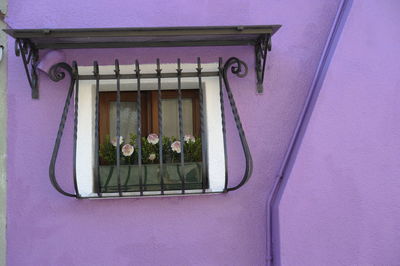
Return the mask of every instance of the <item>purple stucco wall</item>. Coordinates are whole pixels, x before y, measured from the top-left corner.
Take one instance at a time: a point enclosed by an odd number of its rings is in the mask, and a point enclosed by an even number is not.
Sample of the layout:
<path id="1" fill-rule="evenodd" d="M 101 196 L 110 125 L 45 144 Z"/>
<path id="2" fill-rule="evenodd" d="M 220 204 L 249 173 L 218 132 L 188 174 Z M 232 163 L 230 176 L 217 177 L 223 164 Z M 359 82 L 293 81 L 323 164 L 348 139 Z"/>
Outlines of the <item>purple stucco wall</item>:
<path id="1" fill-rule="evenodd" d="M 400 181 L 399 159 L 400 155 L 400 45 L 400 2 L 395 0 L 389 1 L 369 1 L 354 1 L 354 2 L 339 42 L 317 102 L 280 204 L 279 215 L 281 259 L 282 265 L 400 265 L 400 199 L 399 195 Z"/>
<path id="2" fill-rule="evenodd" d="M 66 83 L 56 84 L 41 75 L 40 100 L 32 100 L 21 61 L 11 51 L 9 55 L 8 120 L 8 141 L 7 260 L 9 266 L 24 265 L 250 265 L 264 265 L 266 250 L 265 232 L 267 195 L 273 179 L 276 175 L 307 91 L 309 87 L 339 1 L 273 1 L 258 0 L 250 1 L 177 1 L 63 1 L 12 0 L 9 4 L 8 24 L 13 28 L 167 26 L 265 24 L 283 24 L 283 27 L 273 39 L 273 49 L 268 60 L 264 95 L 256 95 L 255 73 L 251 70 L 247 79 L 233 81 L 234 92 L 253 155 L 255 168 L 253 176 L 247 185 L 238 191 L 223 195 L 176 198 L 167 198 L 82 201 L 63 197 L 52 188 L 48 179 L 48 166 L 67 88 Z M 216 61 L 218 57 L 238 56 L 248 63 L 250 69 L 254 69 L 254 57 L 252 48 L 208 48 L 66 51 L 67 61 L 77 60 L 79 65 L 91 65 L 95 58 L 102 64 L 112 64 L 115 57 L 123 63 L 131 63 L 137 58 L 142 62 L 154 62 L 158 56 L 162 62 L 174 62 L 178 56 L 186 62 L 193 62 L 198 55 L 208 62 Z M 57 172 L 62 183 L 71 190 L 71 122 L 67 127 Z M 243 165 L 237 136 L 233 133 L 228 140 L 232 185 L 239 180 Z M 228 130 L 234 133 L 234 126 L 229 116 Z M 10 38 L 10 48 L 14 44 Z"/>

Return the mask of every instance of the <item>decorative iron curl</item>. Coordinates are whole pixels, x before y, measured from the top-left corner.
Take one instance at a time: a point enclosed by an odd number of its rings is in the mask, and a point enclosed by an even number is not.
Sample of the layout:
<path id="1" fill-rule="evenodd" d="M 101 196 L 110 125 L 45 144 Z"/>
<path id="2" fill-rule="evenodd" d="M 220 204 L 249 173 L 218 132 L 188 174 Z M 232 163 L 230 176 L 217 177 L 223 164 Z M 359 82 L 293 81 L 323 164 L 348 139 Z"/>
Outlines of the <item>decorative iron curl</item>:
<path id="1" fill-rule="evenodd" d="M 69 106 L 70 106 L 71 99 L 74 93 L 74 89 L 76 78 L 70 65 L 64 62 L 53 65 L 49 71 L 49 76 L 52 81 L 57 82 L 61 81 L 66 77 L 66 73 L 68 73 L 70 77 L 70 84 L 62 115 L 57 134 L 57 137 L 54 146 L 50 163 L 49 168 L 49 173 L 50 181 L 54 188 L 60 193 L 66 196 L 73 197 L 79 197 L 78 193 L 74 194 L 64 191 L 59 184 L 56 178 L 55 173 L 55 167 L 59 150 L 64 129 L 67 118 Z M 74 160 L 75 161 L 76 152 L 74 152 Z M 74 170 L 74 178 L 75 176 L 75 168 Z"/>
<path id="2" fill-rule="evenodd" d="M 228 72 L 229 68 L 232 73 L 241 78 L 245 77 L 248 72 L 248 67 L 244 62 L 239 59 L 235 57 L 230 57 L 226 62 L 223 67 L 222 71 L 222 75 L 225 86 L 225 88 L 234 118 L 235 122 L 239 135 L 245 157 L 245 170 L 242 179 L 239 184 L 233 187 L 227 188 L 227 191 L 231 191 L 236 190 L 243 186 L 248 181 L 251 176 L 253 169 L 253 162 L 250 150 L 240 118 L 231 89 L 228 78 Z"/>
<path id="3" fill-rule="evenodd" d="M 68 64 L 64 62 L 59 62 L 61 63 L 54 64 L 50 69 L 48 74 L 50 79 L 55 82 L 57 82 L 62 80 L 65 78 L 66 74 L 65 72 L 66 72 L 70 75 L 71 79 L 74 75 L 72 67 Z"/>
<path id="4" fill-rule="evenodd" d="M 226 76 L 227 69 L 230 67 L 231 67 L 231 72 L 237 76 L 241 78 L 245 77 L 248 73 L 248 67 L 246 63 L 239 59 L 235 57 L 232 57 L 225 63 L 224 68 L 224 76 Z M 244 72 L 242 73 L 243 68 L 244 68 Z"/>

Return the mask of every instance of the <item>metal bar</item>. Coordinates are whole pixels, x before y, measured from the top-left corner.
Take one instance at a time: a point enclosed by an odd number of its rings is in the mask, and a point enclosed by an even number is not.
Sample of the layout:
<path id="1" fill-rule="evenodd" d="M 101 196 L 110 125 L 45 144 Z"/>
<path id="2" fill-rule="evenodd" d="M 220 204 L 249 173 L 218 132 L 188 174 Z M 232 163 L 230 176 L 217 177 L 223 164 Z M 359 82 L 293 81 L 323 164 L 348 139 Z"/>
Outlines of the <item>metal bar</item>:
<path id="1" fill-rule="evenodd" d="M 113 171 L 114 171 L 114 167 L 111 167 L 106 180 L 104 184 L 104 191 L 107 192 L 108 190 L 108 185 L 112 177 Z"/>
<path id="2" fill-rule="evenodd" d="M 95 108 L 95 167 L 94 172 L 97 179 L 97 193 L 99 197 L 102 197 L 101 188 L 101 181 L 99 165 L 99 71 L 98 62 L 94 60 L 93 67 L 93 74 L 96 81 L 96 85 Z"/>
<path id="3" fill-rule="evenodd" d="M 143 179 L 144 183 L 143 181 L 144 185 L 144 189 L 146 192 L 147 188 L 147 167 L 144 167 L 144 181 Z"/>
<path id="4" fill-rule="evenodd" d="M 120 132 L 120 100 L 121 102 L 120 95 L 120 77 L 119 79 L 120 71 L 119 66 L 119 62 L 116 58 L 115 63 L 115 75 L 117 82 L 117 102 L 116 123 L 116 156 L 117 168 L 117 172 L 118 190 L 119 196 L 122 196 L 121 188 L 120 171 L 120 137 L 121 139 Z"/>
<path id="5" fill-rule="evenodd" d="M 31 61 L 33 53 L 31 48 L 28 53 L 28 59 L 27 57 L 26 62 L 27 64 Z"/>
<path id="6" fill-rule="evenodd" d="M 237 35 L 256 34 L 275 33 L 282 25 L 238 25 L 236 26 L 202 26 L 180 27 L 132 27 L 110 28 L 69 28 L 59 29 L 5 29 L 4 31 L 15 38 L 32 38 L 37 37 L 50 39 L 55 38 L 67 38 L 90 37 L 119 37 L 148 36 L 152 37 L 159 36 L 186 36 L 223 35 L 229 35 L 233 34 Z"/>
<path id="7" fill-rule="evenodd" d="M 79 94 L 79 80 L 78 67 L 76 61 L 73 61 L 72 65 L 73 73 L 76 77 L 75 78 L 76 82 L 75 83 L 75 90 L 74 111 L 74 123 L 73 144 L 73 178 L 75 193 L 79 199 L 79 197 L 80 197 L 77 184 L 76 165 L 76 161 L 77 141 L 78 119 L 78 114 Z"/>
<path id="8" fill-rule="evenodd" d="M 18 39 L 16 39 L 15 48 L 16 55 L 19 56 L 21 55 L 28 82 L 31 88 L 31 96 L 34 100 L 39 98 L 38 82 L 38 76 L 36 71 L 37 67 L 38 53 L 35 46 L 29 41 L 27 41 L 25 46 L 23 45 L 22 40 Z M 26 58 L 26 54 L 29 49 L 29 58 Z M 30 72 L 28 67 L 29 63 L 30 63 Z M 32 60 L 31 64 L 30 62 Z"/>
<path id="9" fill-rule="evenodd" d="M 263 60 L 262 75 L 262 79 L 261 77 L 262 83 L 264 80 L 265 72 L 265 68 L 266 62 L 268 51 L 271 51 L 271 38 L 270 34 L 267 34 L 265 42 L 265 45 L 263 53 Z"/>
<path id="10" fill-rule="evenodd" d="M 263 85 L 265 73 L 266 60 L 267 58 L 268 51 L 271 51 L 271 36 L 270 34 L 266 34 L 265 36 L 260 37 L 255 46 L 255 50 L 256 62 L 255 66 L 257 81 L 257 92 L 262 94 L 263 90 Z"/>
<path id="11" fill-rule="evenodd" d="M 162 104 L 161 83 L 161 74 L 160 61 L 158 57 L 157 59 L 157 66 L 156 73 L 157 71 L 158 89 L 158 117 L 159 137 L 159 162 L 160 168 L 159 172 L 160 176 L 161 192 L 162 196 L 164 193 L 164 179 L 163 174 L 164 176 L 163 169 L 163 150 L 162 152 L 163 146 L 163 135 L 162 114 Z"/>
<path id="12" fill-rule="evenodd" d="M 124 185 L 124 190 L 127 191 L 128 189 L 128 183 L 130 179 L 131 175 L 131 165 L 128 165 L 128 173 L 125 180 Z"/>
<path id="13" fill-rule="evenodd" d="M 175 196 L 184 196 L 182 197 L 192 196 L 197 195 L 195 196 L 203 195 L 218 194 L 222 194 L 222 192 L 210 192 L 204 193 L 200 192 L 189 192 L 185 194 L 177 193 L 167 193 L 163 195 L 157 194 L 151 194 L 149 193 L 142 196 L 138 195 L 130 195 L 126 193 L 121 196 L 109 195 L 103 195 L 102 199 L 112 199 L 131 198 L 141 198 L 145 197 L 152 198 L 164 197 Z M 86 196 L 81 198 L 79 199 L 100 199 L 96 196 Z"/>
<path id="14" fill-rule="evenodd" d="M 181 148 L 180 158 L 181 160 L 181 174 L 182 190 L 182 194 L 185 194 L 185 180 L 186 176 L 185 176 L 184 157 L 184 146 L 185 142 L 184 142 L 183 121 L 183 117 L 182 112 L 183 114 L 182 105 L 182 101 L 181 80 L 181 76 L 182 72 L 181 63 L 180 59 L 178 57 L 177 64 L 177 71 L 178 91 L 178 103 L 179 123 L 179 132 Z"/>
<path id="15" fill-rule="evenodd" d="M 224 192 L 227 192 L 228 182 L 228 157 L 227 153 L 226 134 L 226 130 L 225 111 L 224 104 L 223 85 L 222 86 L 223 78 L 223 62 L 221 56 L 219 59 L 219 67 L 218 65 L 219 73 L 220 100 L 221 110 L 222 129 L 223 135 L 224 154 L 225 164 L 225 177 Z"/>
<path id="16" fill-rule="evenodd" d="M 66 63 L 62 62 L 54 65 L 50 68 L 49 73 L 49 77 L 52 81 L 57 82 L 65 78 L 65 72 L 69 73 L 70 79 L 70 84 L 67 96 L 65 102 L 61 118 L 58 129 L 57 134 L 51 158 L 49 168 L 49 175 L 50 181 L 54 188 L 60 193 L 66 196 L 71 197 L 78 197 L 77 195 L 64 191 L 60 186 L 57 180 L 55 173 L 55 167 L 62 138 L 67 117 L 69 108 L 75 85 L 75 78 L 71 66 Z"/>
<path id="17" fill-rule="evenodd" d="M 38 49 L 71 49 L 100 48 L 133 48 L 166 47 L 194 47 L 217 46 L 252 46 L 256 44 L 255 39 L 259 36 L 257 35 L 252 38 L 239 40 L 226 40 L 204 41 L 167 41 L 139 42 L 135 41 L 119 42 L 79 42 L 61 43 L 41 42 L 37 42 L 36 45 Z"/>
<path id="18" fill-rule="evenodd" d="M 142 120 L 141 111 L 141 88 L 140 79 L 141 79 L 139 63 L 137 59 L 135 62 L 135 70 L 137 82 L 137 136 L 138 156 L 138 167 L 139 175 L 138 173 L 139 179 L 140 191 L 140 195 L 143 196 L 143 190 L 142 171 L 142 151 L 141 134 L 142 136 L 141 127 Z"/>
<path id="19" fill-rule="evenodd" d="M 204 92 L 202 84 L 202 72 L 200 57 L 198 57 L 197 60 L 197 68 L 196 68 L 198 75 L 199 96 L 200 114 L 201 139 L 202 143 L 202 189 L 203 193 L 205 193 L 206 185 L 206 178 L 208 177 L 207 170 L 208 169 L 207 164 L 207 141 L 205 131 L 205 125 L 204 104 Z"/>
<path id="20" fill-rule="evenodd" d="M 158 78 L 158 74 L 154 74 L 148 73 L 146 74 L 140 74 L 140 79 L 154 79 Z M 197 72 L 189 72 L 183 73 L 183 71 L 181 74 L 181 78 L 195 77 L 199 77 Z M 206 77 L 219 76 L 219 72 L 217 71 L 211 71 L 209 72 L 202 72 L 202 77 Z M 115 75 L 111 74 L 107 74 L 103 75 L 99 75 L 99 79 L 102 80 L 113 80 L 115 79 Z M 135 74 L 120 74 L 120 79 L 137 79 L 137 75 Z M 177 73 L 161 73 L 161 78 L 176 78 L 178 77 Z M 95 77 L 92 75 L 80 75 L 79 78 L 81 80 L 95 80 Z"/>
<path id="21" fill-rule="evenodd" d="M 246 76 L 248 72 L 248 67 L 244 62 L 239 59 L 235 57 L 230 57 L 225 63 L 223 69 L 223 77 L 225 88 L 231 108 L 234 119 L 241 143 L 245 158 L 245 171 L 242 179 L 239 184 L 233 187 L 227 188 L 227 191 L 233 191 L 238 189 L 248 182 L 253 170 L 253 162 L 251 154 L 245 133 L 242 125 L 237 107 L 232 93 L 227 75 L 227 73 L 229 70 L 238 77 L 242 78 Z"/>

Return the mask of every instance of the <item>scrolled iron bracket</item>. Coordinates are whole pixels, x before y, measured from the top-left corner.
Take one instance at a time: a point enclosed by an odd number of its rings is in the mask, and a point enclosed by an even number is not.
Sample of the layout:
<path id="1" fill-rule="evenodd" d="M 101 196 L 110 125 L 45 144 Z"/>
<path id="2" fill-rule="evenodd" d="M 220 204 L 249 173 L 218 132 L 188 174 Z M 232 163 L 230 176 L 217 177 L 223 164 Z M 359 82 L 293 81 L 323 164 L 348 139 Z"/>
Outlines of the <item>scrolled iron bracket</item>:
<path id="1" fill-rule="evenodd" d="M 64 191 L 59 184 L 56 178 L 55 171 L 55 167 L 63 133 L 65 125 L 67 118 L 69 108 L 74 91 L 75 81 L 76 81 L 77 69 L 76 67 L 72 68 L 69 64 L 62 62 L 52 66 L 49 71 L 49 76 L 52 81 L 57 82 L 61 81 L 66 77 L 66 73 L 68 73 L 70 77 L 70 84 L 62 115 L 57 134 L 56 140 L 54 146 L 50 163 L 49 168 L 49 175 L 51 183 L 56 190 L 60 193 L 66 196 L 73 197 L 79 197 L 79 194 L 75 190 L 75 194 Z M 75 167 L 74 168 L 74 173 L 75 189 L 77 190 L 76 186 L 76 182 Z M 76 151 L 75 149 L 74 154 L 74 160 L 75 162 Z"/>
<path id="2" fill-rule="evenodd" d="M 259 93 L 263 93 L 263 84 L 265 71 L 266 61 L 268 51 L 271 51 L 272 46 L 271 42 L 271 38 L 270 34 L 260 37 L 257 41 L 255 45 L 255 57 L 256 55 L 255 67 L 257 78 L 257 92 Z"/>
<path id="3" fill-rule="evenodd" d="M 244 62 L 239 59 L 235 57 L 230 57 L 225 63 L 222 69 L 222 75 L 224 83 L 228 98 L 234 118 L 236 126 L 238 131 L 244 154 L 245 158 L 245 170 L 242 178 L 238 185 L 226 189 L 226 191 L 231 191 L 236 190 L 243 186 L 248 181 L 252 174 L 253 168 L 253 162 L 251 153 L 240 118 L 233 95 L 231 89 L 228 78 L 228 72 L 229 70 L 238 77 L 242 78 L 246 76 L 248 72 L 248 67 Z"/>
<path id="4" fill-rule="evenodd" d="M 37 69 L 38 61 L 39 57 L 38 50 L 32 42 L 27 39 L 16 39 L 15 44 L 15 52 L 16 56 L 21 56 L 29 84 L 31 88 L 31 95 L 33 99 L 39 99 L 38 80 L 38 76 Z"/>

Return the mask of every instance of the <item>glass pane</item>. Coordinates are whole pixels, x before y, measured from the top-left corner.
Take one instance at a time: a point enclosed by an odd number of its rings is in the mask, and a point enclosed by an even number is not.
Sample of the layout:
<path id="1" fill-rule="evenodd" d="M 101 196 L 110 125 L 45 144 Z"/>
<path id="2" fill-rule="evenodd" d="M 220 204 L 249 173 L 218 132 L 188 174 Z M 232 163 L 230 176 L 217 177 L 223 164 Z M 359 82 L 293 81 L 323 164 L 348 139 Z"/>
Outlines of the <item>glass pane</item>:
<path id="1" fill-rule="evenodd" d="M 179 116 L 178 103 L 178 99 L 162 99 L 162 112 L 163 128 L 164 136 L 171 137 L 175 137 L 179 138 Z M 183 117 L 183 130 L 184 134 L 189 134 L 193 135 L 193 120 L 192 99 L 182 99 Z"/>
<path id="2" fill-rule="evenodd" d="M 125 142 L 129 142 L 130 134 L 136 134 L 137 130 L 137 106 L 136 102 L 120 102 L 120 134 L 124 139 Z M 112 138 L 116 136 L 116 128 L 117 102 L 111 102 L 110 107 L 110 137 Z"/>

